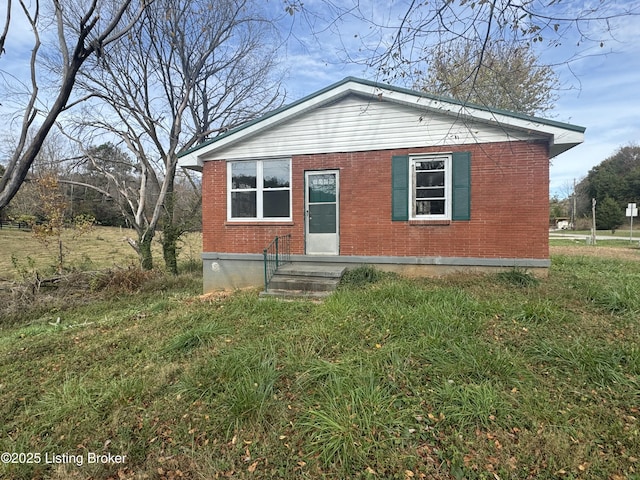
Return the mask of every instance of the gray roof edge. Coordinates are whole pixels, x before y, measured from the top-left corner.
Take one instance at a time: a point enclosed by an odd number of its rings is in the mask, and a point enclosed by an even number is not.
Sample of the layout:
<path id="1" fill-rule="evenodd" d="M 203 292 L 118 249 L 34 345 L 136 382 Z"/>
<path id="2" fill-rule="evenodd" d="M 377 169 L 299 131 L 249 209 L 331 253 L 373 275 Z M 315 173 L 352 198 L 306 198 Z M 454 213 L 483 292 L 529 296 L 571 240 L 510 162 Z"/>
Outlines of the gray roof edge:
<path id="1" fill-rule="evenodd" d="M 349 76 L 320 90 L 240 125 L 218 136 L 178 153 L 178 158 L 183 157 L 245 129 L 322 95 L 345 84 L 352 82 L 371 87 L 419 97 L 484 111 L 492 114 L 501 115 L 563 129 L 581 133 L 586 132 L 586 127 L 518 113 L 505 110 L 491 108 L 442 96 L 435 95 L 406 88 L 394 86 L 370 80 Z"/>
<path id="2" fill-rule="evenodd" d="M 488 107 L 468 102 L 464 102 L 453 98 L 431 94 L 402 87 L 394 86 L 363 79 L 359 79 L 354 77 L 348 77 L 344 80 L 352 81 L 377 88 L 390 90 L 405 94 L 413 95 L 428 99 L 452 104 L 488 112 L 493 114 L 502 115 L 552 126 L 583 133 L 586 131 L 586 127 L 559 121 L 538 117 L 501 109 Z"/>

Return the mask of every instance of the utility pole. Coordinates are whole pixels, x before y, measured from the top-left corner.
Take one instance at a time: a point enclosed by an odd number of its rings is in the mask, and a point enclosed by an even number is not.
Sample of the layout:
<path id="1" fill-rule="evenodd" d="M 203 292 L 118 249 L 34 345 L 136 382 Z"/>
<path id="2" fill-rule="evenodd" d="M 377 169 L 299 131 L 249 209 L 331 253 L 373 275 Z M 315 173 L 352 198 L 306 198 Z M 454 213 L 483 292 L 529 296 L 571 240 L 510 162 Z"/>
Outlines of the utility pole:
<path id="1" fill-rule="evenodd" d="M 591 233 L 592 231 L 591 240 L 591 244 L 594 245 L 596 244 L 596 199 L 592 197 L 592 226 Z"/>
<path id="2" fill-rule="evenodd" d="M 574 177 L 573 184 L 572 202 L 571 221 L 571 228 L 572 230 L 576 230 L 576 224 L 575 226 L 576 218 L 576 180 Z"/>

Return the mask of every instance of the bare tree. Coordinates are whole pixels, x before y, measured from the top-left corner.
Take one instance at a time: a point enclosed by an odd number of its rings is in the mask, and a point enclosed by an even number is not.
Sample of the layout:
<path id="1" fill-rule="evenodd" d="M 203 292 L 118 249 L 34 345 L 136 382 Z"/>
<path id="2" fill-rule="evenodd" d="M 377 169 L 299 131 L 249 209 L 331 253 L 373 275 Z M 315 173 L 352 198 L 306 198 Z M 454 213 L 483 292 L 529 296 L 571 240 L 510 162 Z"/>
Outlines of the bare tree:
<path id="1" fill-rule="evenodd" d="M 19 110 L 19 130 L 14 148 L 5 167 L 5 172 L 0 181 L 0 209 L 6 206 L 19 189 L 43 143 L 61 113 L 82 99 L 70 100 L 77 76 L 88 59 L 101 55 L 102 51 L 125 35 L 137 20 L 146 6 L 147 0 L 124 0 L 117 2 L 93 0 L 86 2 L 78 0 L 52 0 L 44 5 L 38 0 L 29 2 L 19 0 L 18 4 L 33 34 L 33 45 L 30 58 L 30 83 L 24 86 L 28 93 L 26 105 Z M 60 81 L 46 91 L 42 88 L 41 70 L 46 61 L 44 57 L 55 58 Z M 10 33 L 11 24 L 12 2 L 7 1 L 7 16 L 0 39 L 0 55 L 5 52 L 6 40 Z M 40 36 L 46 32 L 57 41 L 56 52 L 44 51 Z M 8 96 L 8 91 L 2 91 L 2 98 Z M 48 97 L 47 91 L 53 91 L 52 97 Z M 128 21 L 122 21 L 126 13 Z"/>
<path id="2" fill-rule="evenodd" d="M 82 89 L 99 101 L 82 119 L 84 131 L 97 129 L 119 139 L 133 154 L 140 169 L 140 182 L 135 197 L 123 189 L 119 190 L 127 199 L 138 238 L 133 244 L 139 254 L 143 268 L 152 268 L 151 243 L 158 228 L 162 226 L 164 259 L 169 271 L 177 272 L 176 255 L 176 242 L 182 231 L 175 213 L 175 180 L 178 152 L 229 129 L 281 104 L 280 78 L 275 75 L 275 50 L 272 46 L 276 33 L 272 25 L 260 11 L 261 3 L 250 0 L 219 0 L 215 6 L 204 0 L 157 0 L 146 11 L 138 26 L 131 31 L 127 39 L 104 50 L 104 59 L 96 69 L 82 73 Z"/>
<path id="3" fill-rule="evenodd" d="M 446 49 L 453 43 L 463 41 L 475 45 L 479 53 L 478 60 L 482 63 L 485 49 L 490 45 L 499 42 L 524 46 L 556 47 L 564 43 L 575 45 L 575 58 L 579 58 L 581 49 L 615 43 L 615 30 L 617 22 L 640 14 L 640 4 L 634 0 L 598 0 L 591 2 L 580 2 L 556 0 L 439 0 L 428 1 L 407 0 L 384 6 L 373 0 L 322 0 L 323 7 L 309 6 L 302 0 L 285 0 L 285 9 L 288 13 L 299 16 L 319 41 L 327 32 L 340 37 L 344 48 L 342 59 L 371 68 L 385 81 L 407 81 L 411 84 L 418 78 L 422 77 L 431 64 L 432 47 L 436 45 Z M 563 58 L 560 63 L 570 62 L 573 58 Z M 329 11 L 327 19 L 323 14 Z M 354 23 L 359 25 L 356 31 Z"/>

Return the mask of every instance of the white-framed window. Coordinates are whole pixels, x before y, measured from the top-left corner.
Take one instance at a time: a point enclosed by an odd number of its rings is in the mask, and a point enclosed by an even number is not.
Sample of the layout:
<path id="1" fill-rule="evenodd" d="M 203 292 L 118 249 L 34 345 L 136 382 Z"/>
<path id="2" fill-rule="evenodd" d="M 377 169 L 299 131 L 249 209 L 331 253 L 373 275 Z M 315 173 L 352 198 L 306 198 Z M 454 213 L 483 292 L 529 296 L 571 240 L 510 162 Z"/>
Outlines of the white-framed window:
<path id="1" fill-rule="evenodd" d="M 437 154 L 439 155 L 423 155 L 410 157 L 409 194 L 409 211 L 411 219 L 420 220 L 451 220 L 451 155 Z"/>
<path id="2" fill-rule="evenodd" d="M 268 160 L 232 161 L 227 163 L 228 193 L 228 212 L 227 216 L 229 220 L 245 220 L 274 221 L 291 220 L 291 159 L 270 159 Z"/>

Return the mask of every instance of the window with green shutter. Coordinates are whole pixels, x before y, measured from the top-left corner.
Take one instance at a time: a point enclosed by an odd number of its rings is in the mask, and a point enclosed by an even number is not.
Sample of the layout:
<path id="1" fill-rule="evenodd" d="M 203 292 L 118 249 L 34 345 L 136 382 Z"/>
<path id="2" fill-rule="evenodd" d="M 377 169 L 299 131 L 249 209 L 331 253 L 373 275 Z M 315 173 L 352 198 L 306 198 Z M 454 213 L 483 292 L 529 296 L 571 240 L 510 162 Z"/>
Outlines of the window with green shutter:
<path id="1" fill-rule="evenodd" d="M 470 219 L 470 152 L 455 152 L 451 154 L 435 154 L 408 156 L 392 156 L 392 220 L 396 221 L 419 220 L 449 220 L 458 221 Z"/>

